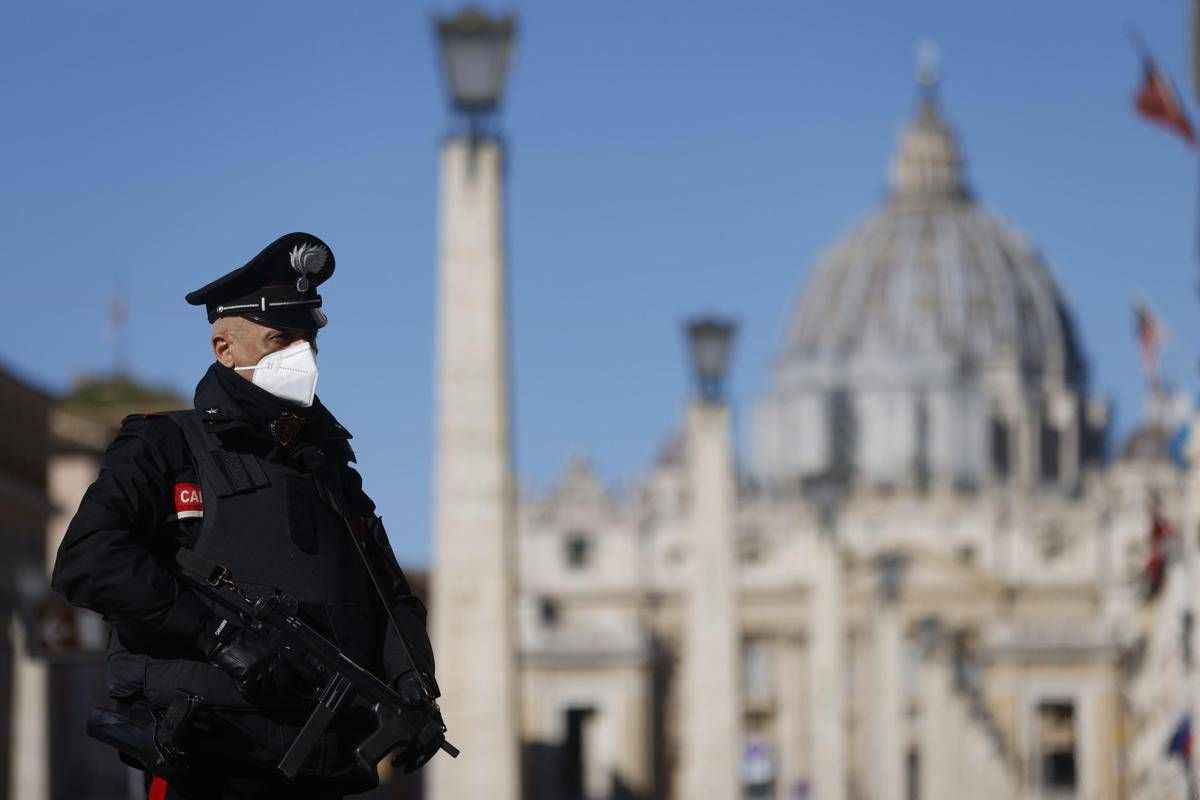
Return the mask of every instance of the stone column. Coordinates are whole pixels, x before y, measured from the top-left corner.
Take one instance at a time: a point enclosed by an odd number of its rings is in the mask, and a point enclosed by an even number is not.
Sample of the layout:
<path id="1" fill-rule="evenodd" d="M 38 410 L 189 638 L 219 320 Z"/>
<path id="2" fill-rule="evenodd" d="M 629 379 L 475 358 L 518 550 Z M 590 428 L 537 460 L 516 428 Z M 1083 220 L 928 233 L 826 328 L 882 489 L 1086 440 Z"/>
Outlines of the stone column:
<path id="1" fill-rule="evenodd" d="M 811 713 L 809 738 L 812 743 L 811 795 L 814 800 L 845 800 L 847 783 L 845 681 L 846 666 L 843 594 L 843 570 L 840 552 L 832 529 L 818 533 L 811 576 L 812 593 L 809 605 L 810 654 L 809 691 Z"/>
<path id="2" fill-rule="evenodd" d="M 615 755 L 612 751 L 615 737 L 613 726 L 613 710 L 602 705 L 584 720 L 582 728 L 583 752 L 583 785 L 585 798 L 601 798 L 608 794 L 615 776 Z"/>
<path id="3" fill-rule="evenodd" d="M 14 620 L 12 641 L 14 645 L 12 729 L 9 797 L 25 800 L 44 800 L 51 796 L 50 751 L 52 742 L 62 738 L 62 731 L 52 730 L 49 689 L 52 666 L 43 658 L 31 658 L 24 627 Z M 48 520 L 43 552 L 45 573 L 35 580 L 41 586 L 45 586 L 54 564 L 58 548 L 82 496 L 95 477 L 98 467 L 98 454 L 52 454 L 47 468 L 47 493 L 54 511 Z M 77 621 L 86 612 L 75 609 Z"/>
<path id="4" fill-rule="evenodd" d="M 903 630 L 898 601 L 904 561 L 901 556 L 887 555 L 879 560 L 879 592 L 873 608 L 872 626 L 874 659 L 872 687 L 873 701 L 871 705 L 873 722 L 871 778 L 872 800 L 902 800 L 905 793 L 905 748 L 902 673 Z"/>
<path id="5" fill-rule="evenodd" d="M 953 787 L 961 787 L 972 775 L 972 766 L 967 763 L 967 749 L 964 733 L 972 723 L 963 683 L 965 657 L 959 645 L 950 641 L 946 641 L 951 675 L 945 710 L 950 721 L 942 736 L 944 760 L 946 765 L 947 779 Z"/>
<path id="6" fill-rule="evenodd" d="M 650 796 L 653 781 L 652 742 L 651 729 L 652 719 L 650 711 L 653 698 L 652 676 L 648 666 L 639 665 L 629 669 L 626 675 L 621 681 L 621 698 L 618 702 L 617 724 L 614 725 L 615 773 L 635 797 Z"/>
<path id="7" fill-rule="evenodd" d="M 431 613 L 443 712 L 450 738 L 463 752 L 456 761 L 440 754 L 431 763 L 431 796 L 437 800 L 476 798 L 515 800 L 520 796 L 514 603 L 515 549 L 515 496 L 511 460 L 503 191 L 503 146 L 496 138 L 452 137 L 443 144 L 441 159 L 435 478 L 435 531 Z"/>
<path id="8" fill-rule="evenodd" d="M 805 759 L 803 734 L 805 723 L 804 673 L 803 654 L 799 642 L 789 638 L 780 641 L 774 649 L 775 657 L 775 668 L 773 672 L 774 694 L 777 699 L 775 737 L 777 757 L 777 775 L 775 797 L 779 800 L 793 800 L 795 788 L 803 783 L 810 768 Z"/>
<path id="9" fill-rule="evenodd" d="M 41 800 L 50 796 L 49 773 L 48 670 L 46 663 L 30 657 L 25 628 L 14 615 L 6 621 L 10 626 L 13 658 L 12 663 L 12 715 L 10 723 L 12 734 L 8 795 L 12 798 L 27 798 Z"/>
<path id="10" fill-rule="evenodd" d="M 952 779 L 953 774 L 946 745 L 946 738 L 957 734 L 957 728 L 953 723 L 950 705 L 952 701 L 952 680 L 940 626 L 934 618 L 922 623 L 922 657 L 919 668 L 920 719 L 919 724 L 919 794 L 922 800 L 955 800 L 959 792 Z"/>
<path id="11" fill-rule="evenodd" d="M 741 687 L 739 677 L 740 637 L 734 552 L 734 518 L 735 488 L 729 407 L 722 403 L 695 400 L 687 410 L 687 470 L 690 505 L 687 526 L 690 549 L 683 632 L 683 738 L 681 798 L 740 798 L 739 759 L 742 750 L 741 721 Z"/>

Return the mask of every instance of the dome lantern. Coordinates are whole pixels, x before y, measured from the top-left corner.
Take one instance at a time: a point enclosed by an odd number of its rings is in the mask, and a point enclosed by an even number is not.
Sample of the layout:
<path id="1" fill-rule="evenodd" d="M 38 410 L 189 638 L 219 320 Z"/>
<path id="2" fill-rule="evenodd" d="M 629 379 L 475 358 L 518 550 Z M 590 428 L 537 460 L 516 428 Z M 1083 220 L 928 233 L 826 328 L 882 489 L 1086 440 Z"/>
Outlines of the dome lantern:
<path id="1" fill-rule="evenodd" d="M 920 100 L 918 114 L 902 133 L 891 165 L 890 186 L 892 200 L 911 202 L 963 199 L 969 196 L 963 178 L 963 164 L 956 136 L 942 117 L 937 98 L 937 90 L 940 79 L 936 47 L 930 43 L 923 43 L 918 51 L 917 82 L 920 88 Z"/>

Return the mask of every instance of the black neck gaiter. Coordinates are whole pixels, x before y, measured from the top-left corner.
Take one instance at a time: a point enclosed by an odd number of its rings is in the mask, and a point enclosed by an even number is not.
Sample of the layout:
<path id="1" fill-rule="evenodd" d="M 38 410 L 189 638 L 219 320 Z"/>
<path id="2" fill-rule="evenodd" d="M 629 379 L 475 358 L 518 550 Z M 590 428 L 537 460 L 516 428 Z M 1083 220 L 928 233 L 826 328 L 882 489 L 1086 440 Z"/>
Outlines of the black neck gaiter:
<path id="1" fill-rule="evenodd" d="M 308 409 L 275 396 L 240 375 L 231 368 L 215 363 L 214 374 L 222 389 L 255 427 L 268 432 L 268 424 L 283 415 L 289 413 L 304 417 Z"/>

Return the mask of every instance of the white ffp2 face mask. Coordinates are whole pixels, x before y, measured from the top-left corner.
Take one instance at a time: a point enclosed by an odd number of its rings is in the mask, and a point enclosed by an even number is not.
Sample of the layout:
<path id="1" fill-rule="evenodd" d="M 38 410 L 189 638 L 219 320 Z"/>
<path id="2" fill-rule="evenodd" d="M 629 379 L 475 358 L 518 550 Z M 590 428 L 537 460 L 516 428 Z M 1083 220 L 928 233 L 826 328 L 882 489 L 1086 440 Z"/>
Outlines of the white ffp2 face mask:
<path id="1" fill-rule="evenodd" d="M 300 340 L 285 348 L 268 354 L 253 367 L 233 367 L 235 371 L 255 370 L 251 382 L 278 398 L 298 403 L 305 407 L 311 406 L 314 398 L 318 372 L 312 348 L 308 341 Z"/>

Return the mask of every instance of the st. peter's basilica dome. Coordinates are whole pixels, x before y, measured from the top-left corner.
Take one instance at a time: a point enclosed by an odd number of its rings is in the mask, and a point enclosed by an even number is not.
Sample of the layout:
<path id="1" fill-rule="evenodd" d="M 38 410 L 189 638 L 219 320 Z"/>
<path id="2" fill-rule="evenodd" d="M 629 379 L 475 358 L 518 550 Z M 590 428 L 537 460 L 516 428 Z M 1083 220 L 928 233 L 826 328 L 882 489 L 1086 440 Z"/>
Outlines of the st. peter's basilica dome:
<path id="1" fill-rule="evenodd" d="M 880 208 L 830 249 L 814 269 L 792 313 L 774 369 L 772 387 L 756 410 L 754 424 L 754 472 L 762 484 L 779 486 L 832 471 L 875 485 L 942 484 L 972 487 L 1017 475 L 1031 483 L 1068 485 L 1077 480 L 1083 432 L 1080 409 L 1086 384 L 1086 368 L 1066 306 L 1045 262 L 1025 238 L 977 204 L 966 184 L 958 141 L 939 111 L 934 84 L 923 85 L 918 114 L 902 133 L 891 167 L 888 196 Z"/>

